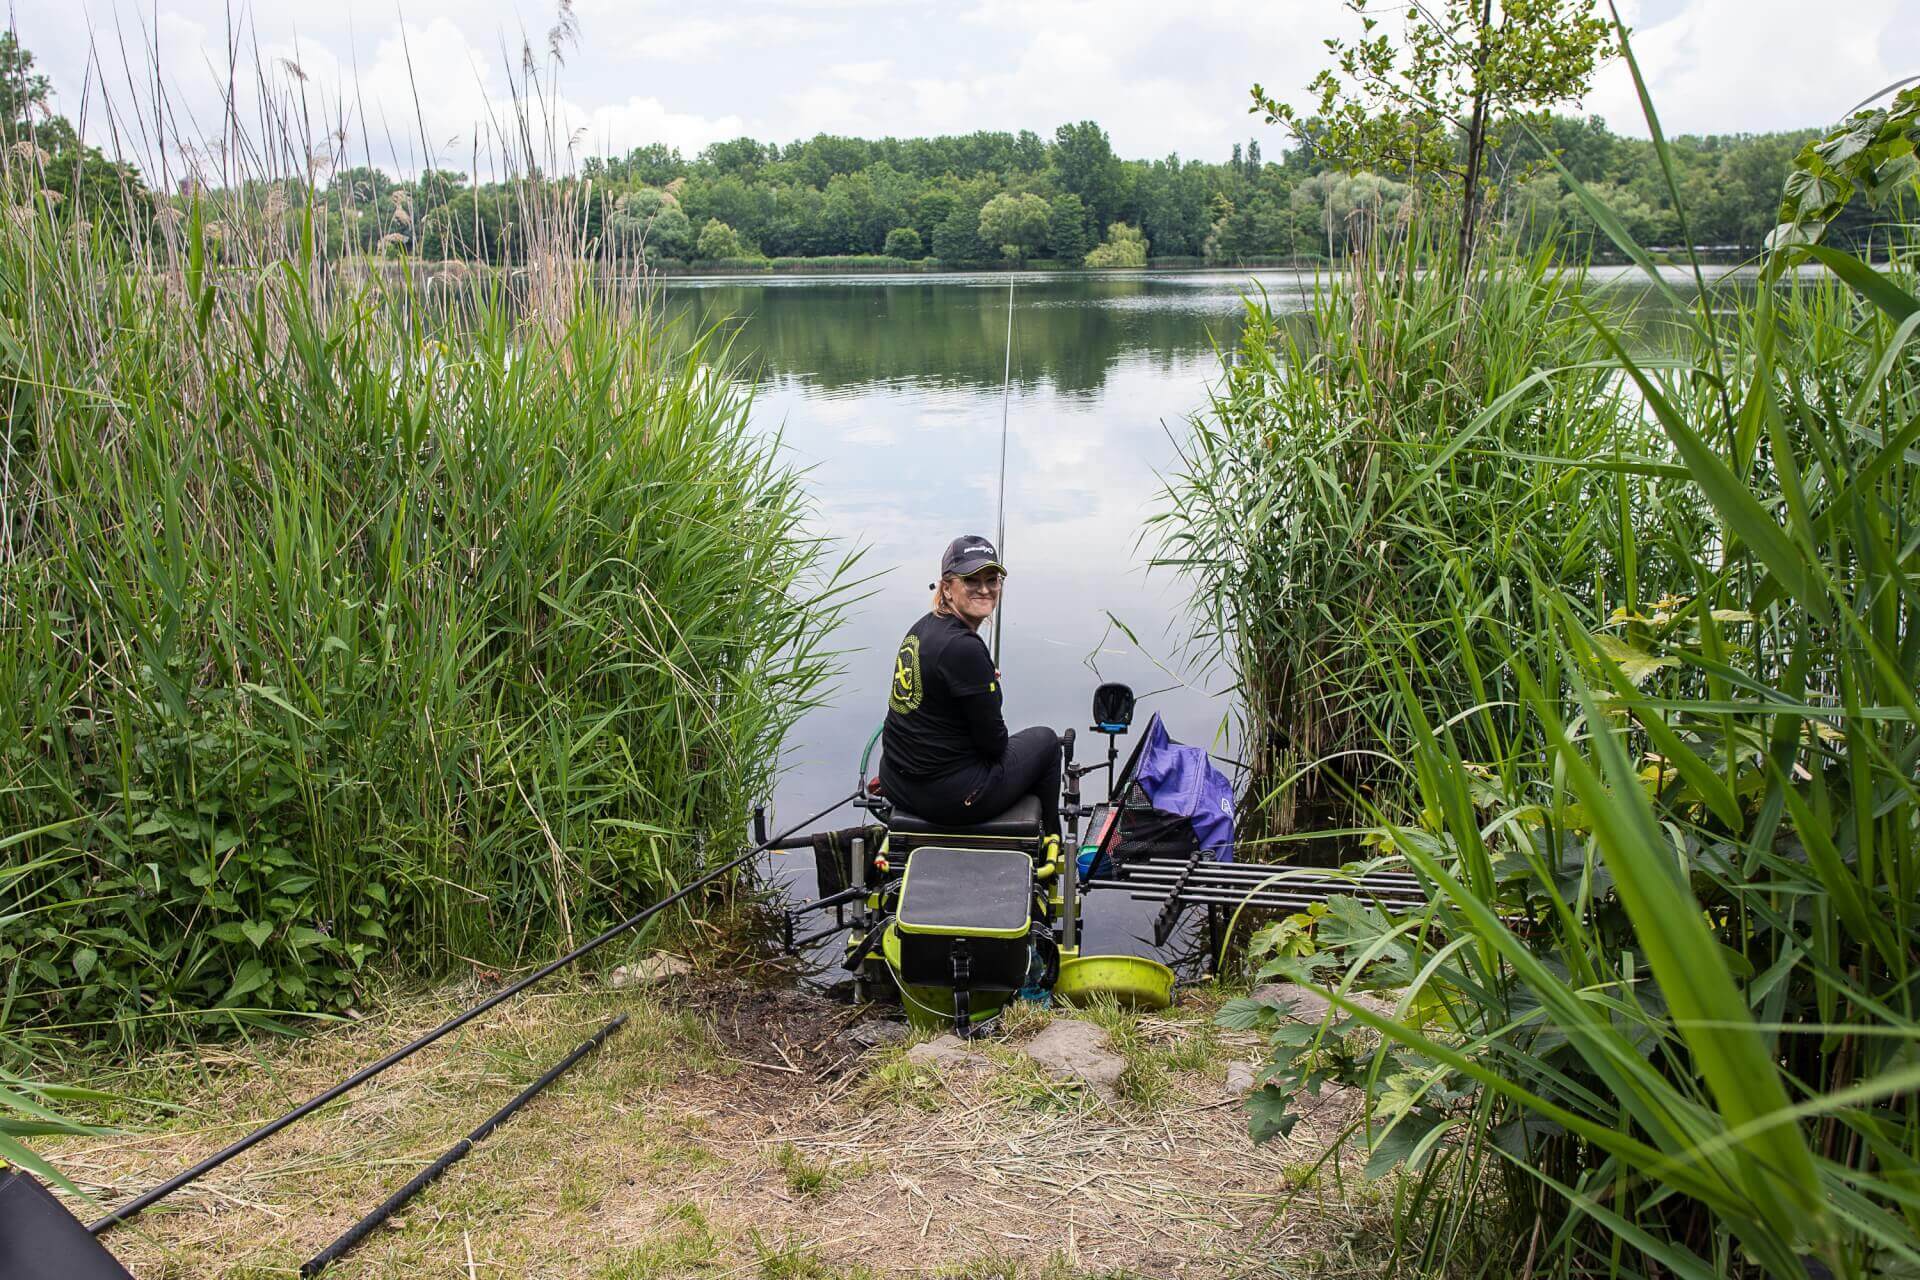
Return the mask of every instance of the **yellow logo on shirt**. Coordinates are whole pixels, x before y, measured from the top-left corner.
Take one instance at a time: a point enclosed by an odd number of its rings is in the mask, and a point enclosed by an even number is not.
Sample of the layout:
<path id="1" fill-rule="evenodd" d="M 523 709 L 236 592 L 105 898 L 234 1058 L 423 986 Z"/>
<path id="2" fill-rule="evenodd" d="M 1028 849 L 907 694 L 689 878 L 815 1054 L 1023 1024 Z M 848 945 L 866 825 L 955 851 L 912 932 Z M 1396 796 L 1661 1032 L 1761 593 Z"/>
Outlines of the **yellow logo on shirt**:
<path id="1" fill-rule="evenodd" d="M 908 714 L 918 709 L 921 704 L 923 691 L 920 657 L 920 637 L 909 633 L 904 639 L 896 656 L 896 663 L 888 699 L 890 708 L 902 714 Z"/>

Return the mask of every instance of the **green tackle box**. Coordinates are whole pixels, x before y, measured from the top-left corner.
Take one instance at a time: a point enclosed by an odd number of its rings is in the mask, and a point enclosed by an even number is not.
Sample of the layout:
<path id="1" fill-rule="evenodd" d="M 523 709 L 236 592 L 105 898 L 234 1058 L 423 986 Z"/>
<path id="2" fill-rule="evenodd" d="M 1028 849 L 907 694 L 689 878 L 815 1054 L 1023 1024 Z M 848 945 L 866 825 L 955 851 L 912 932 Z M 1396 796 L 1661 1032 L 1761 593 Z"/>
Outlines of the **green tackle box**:
<path id="1" fill-rule="evenodd" d="M 1016 991 L 1024 985 L 1029 965 L 1033 862 L 1025 850 L 929 847 L 912 850 L 902 881 L 896 923 L 900 946 L 900 978 L 906 984 L 986 991 Z"/>

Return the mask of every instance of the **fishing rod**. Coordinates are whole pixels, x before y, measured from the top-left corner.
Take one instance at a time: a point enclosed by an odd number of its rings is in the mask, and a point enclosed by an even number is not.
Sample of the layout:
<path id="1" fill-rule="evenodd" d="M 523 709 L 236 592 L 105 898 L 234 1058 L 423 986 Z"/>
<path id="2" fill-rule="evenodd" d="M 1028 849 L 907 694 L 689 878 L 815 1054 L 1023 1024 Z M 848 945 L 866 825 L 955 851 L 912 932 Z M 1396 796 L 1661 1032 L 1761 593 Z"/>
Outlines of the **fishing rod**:
<path id="1" fill-rule="evenodd" d="M 95 1236 L 138 1215 L 155 1203 L 256 1145 L 561 969 L 568 966 L 741 865 L 788 836 L 802 830 L 861 795 L 857 791 L 837 801 L 769 840 L 761 841 L 741 855 L 619 923 L 548 964 L 312 1098 L 87 1226 L 87 1231 Z"/>
<path id="2" fill-rule="evenodd" d="M 566 1056 L 378 1206 L 300 1267 L 301 1280 L 311 1280 L 357 1245 L 441 1175 L 560 1076 L 628 1022 L 628 1014 L 621 1013 Z"/>
<path id="3" fill-rule="evenodd" d="M 1003 388 L 1003 414 L 999 469 L 998 513 L 995 547 L 1004 565 L 1006 557 L 1005 529 L 1006 525 L 1005 509 L 1011 362 L 1014 307 L 1014 291 L 1017 275 L 1010 272 L 1009 283 Z M 1000 664 L 1001 640 L 1005 610 L 1005 590 L 1003 577 L 1001 602 L 994 615 L 992 657 L 996 671 Z"/>

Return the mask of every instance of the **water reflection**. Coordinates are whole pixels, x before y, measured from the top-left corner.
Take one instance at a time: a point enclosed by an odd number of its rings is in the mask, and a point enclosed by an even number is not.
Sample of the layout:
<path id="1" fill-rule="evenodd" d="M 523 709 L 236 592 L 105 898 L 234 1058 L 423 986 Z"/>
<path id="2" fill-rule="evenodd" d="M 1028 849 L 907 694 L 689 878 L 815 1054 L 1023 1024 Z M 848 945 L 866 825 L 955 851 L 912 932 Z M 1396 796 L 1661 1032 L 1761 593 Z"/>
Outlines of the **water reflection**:
<path id="1" fill-rule="evenodd" d="M 796 377 L 827 393 L 860 395 L 877 384 L 1000 390 L 1006 350 L 1007 278 L 990 276 L 932 280 L 912 277 L 819 281 L 805 288 L 778 282 L 674 282 L 668 293 L 676 308 L 702 324 L 726 323 L 739 331 L 736 350 L 745 352 L 769 378 Z M 1098 397 L 1121 364 L 1145 362 L 1165 375 L 1179 373 L 1193 358 L 1211 358 L 1214 335 L 1232 340 L 1245 278 L 1174 276 L 1086 277 L 1028 276 L 1016 283 L 1013 382 L 1025 391 L 1047 386 L 1058 397 Z M 1301 276 L 1285 272 L 1271 281 L 1277 305 L 1297 305 L 1306 286 Z"/>

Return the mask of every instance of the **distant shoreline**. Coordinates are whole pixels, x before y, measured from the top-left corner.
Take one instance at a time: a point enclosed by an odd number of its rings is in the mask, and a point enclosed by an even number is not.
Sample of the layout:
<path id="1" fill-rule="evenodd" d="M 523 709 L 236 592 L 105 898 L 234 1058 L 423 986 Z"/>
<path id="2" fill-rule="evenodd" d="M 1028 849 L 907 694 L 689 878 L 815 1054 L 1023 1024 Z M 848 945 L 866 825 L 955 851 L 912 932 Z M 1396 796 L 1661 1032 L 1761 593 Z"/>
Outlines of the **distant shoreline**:
<path id="1" fill-rule="evenodd" d="M 648 266 L 649 274 L 676 278 L 697 277 L 712 278 L 802 274 L 898 274 L 961 275 L 1035 273 L 1092 275 L 1134 271 L 1169 271 L 1269 269 L 1313 269 L 1330 265 L 1326 259 L 1313 257 L 1255 256 L 1232 262 L 1211 262 L 1199 257 L 1170 256 L 1150 259 L 1143 267 L 1087 267 L 1038 258 L 1019 264 L 992 262 L 942 264 L 933 259 L 877 261 L 872 258 L 844 258 L 768 259 L 763 263 L 736 261 L 720 263 L 669 263 Z"/>
<path id="2" fill-rule="evenodd" d="M 1018 275 L 1056 275 L 1064 277 L 1129 276 L 1143 274 L 1222 274 L 1250 271 L 1317 271 L 1345 264 L 1314 257 L 1254 256 L 1232 262 L 1209 261 L 1195 257 L 1151 257 L 1144 266 L 1092 268 L 1039 259 L 1016 265 L 1004 263 L 940 264 L 932 260 L 879 259 L 869 256 L 843 258 L 769 259 L 762 262 L 728 262 L 647 264 L 642 273 L 649 278 L 678 281 L 747 281 L 771 277 L 824 279 L 853 276 L 916 276 L 942 278 Z M 462 280 L 492 275 L 516 276 L 527 270 L 524 262 L 506 266 L 463 259 L 354 258 L 337 265 L 342 268 L 390 273 L 403 265 L 439 279 Z M 1714 245 L 1695 250 L 1700 264 L 1724 268 L 1752 264 L 1762 251 Z M 1648 251 L 1667 266 L 1685 271 L 1688 265 L 1683 249 L 1657 249 Z M 1594 255 L 1585 266 L 1612 267 L 1632 265 L 1621 255 Z M 603 268 L 595 273 L 598 278 L 631 278 L 633 271 L 608 272 Z"/>

